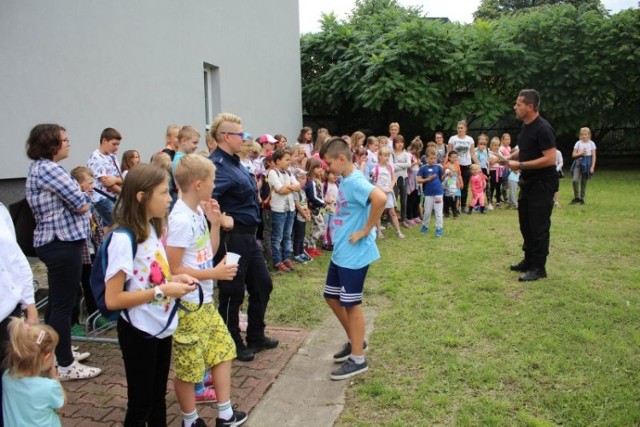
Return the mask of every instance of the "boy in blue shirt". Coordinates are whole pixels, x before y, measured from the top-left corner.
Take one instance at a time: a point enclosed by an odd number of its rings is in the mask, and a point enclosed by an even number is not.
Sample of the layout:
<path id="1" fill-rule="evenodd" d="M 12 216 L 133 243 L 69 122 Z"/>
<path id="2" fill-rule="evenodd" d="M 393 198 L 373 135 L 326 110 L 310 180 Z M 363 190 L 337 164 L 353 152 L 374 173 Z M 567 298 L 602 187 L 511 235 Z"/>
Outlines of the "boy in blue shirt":
<path id="1" fill-rule="evenodd" d="M 334 231 L 334 246 L 324 291 L 325 300 L 343 327 L 349 340 L 342 350 L 334 355 L 334 362 L 344 362 L 339 368 L 331 373 L 331 380 L 342 380 L 367 371 L 368 366 L 364 356 L 365 344 L 364 340 L 365 326 L 364 314 L 361 307 L 363 287 L 369 265 L 381 257 L 375 243 L 375 224 L 382 214 L 387 198 L 384 192 L 370 183 L 354 165 L 349 145 L 342 138 L 336 137 L 327 141 L 320 151 L 321 158 L 326 162 L 328 171 L 342 178 L 338 194 L 336 212 L 333 219 Z"/>
<path id="2" fill-rule="evenodd" d="M 437 158 L 437 153 L 435 149 L 429 148 L 426 155 L 427 164 L 420 167 L 417 174 L 417 183 L 423 185 L 424 202 L 423 221 L 422 220 L 421 234 L 426 234 L 428 230 L 431 214 L 435 210 L 436 222 L 436 229 L 435 233 L 436 237 L 441 237 L 443 230 L 443 192 L 442 181 L 444 176 L 442 165 L 436 164 Z"/>

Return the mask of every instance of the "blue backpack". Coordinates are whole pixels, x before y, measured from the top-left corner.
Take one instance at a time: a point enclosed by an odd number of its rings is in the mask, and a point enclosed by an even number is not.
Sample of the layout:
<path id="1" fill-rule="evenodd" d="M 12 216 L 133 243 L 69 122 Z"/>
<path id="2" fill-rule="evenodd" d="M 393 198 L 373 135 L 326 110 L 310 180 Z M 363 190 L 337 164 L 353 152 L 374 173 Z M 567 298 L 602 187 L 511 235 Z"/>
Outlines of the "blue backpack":
<path id="1" fill-rule="evenodd" d="M 98 309 L 103 317 L 110 321 L 115 321 L 119 318 L 121 310 L 111 310 L 107 308 L 105 298 L 105 276 L 108 263 L 108 247 L 114 233 L 122 233 L 127 235 L 131 241 L 132 249 L 132 253 L 134 258 L 137 251 L 137 242 L 132 230 L 126 227 L 119 226 L 108 234 L 100 246 L 96 254 L 92 267 L 90 278 L 90 285 Z M 201 285 L 196 283 L 199 294 L 199 306 L 194 310 L 188 309 L 181 304 L 180 299 L 175 299 L 175 303 L 173 308 L 164 327 L 157 334 L 148 336 L 150 338 L 156 337 L 164 332 L 171 324 L 176 314 L 178 309 L 190 312 L 199 310 L 202 305 L 204 296 Z M 132 323 L 128 315 L 128 311 L 124 308 L 124 314 L 130 324 L 135 327 Z M 124 286 L 126 290 L 126 281 Z"/>
<path id="2" fill-rule="evenodd" d="M 105 296 L 105 276 L 108 263 L 108 247 L 115 232 L 127 235 L 131 242 L 133 258 L 137 251 L 137 244 L 136 239 L 132 231 L 128 228 L 120 226 L 108 234 L 100 246 L 95 256 L 92 266 L 90 277 L 90 285 L 97 307 L 101 314 L 106 320 L 113 321 L 117 320 L 120 314 L 120 310 L 109 310 L 106 305 Z M 128 316 L 125 309 L 125 315 Z"/>

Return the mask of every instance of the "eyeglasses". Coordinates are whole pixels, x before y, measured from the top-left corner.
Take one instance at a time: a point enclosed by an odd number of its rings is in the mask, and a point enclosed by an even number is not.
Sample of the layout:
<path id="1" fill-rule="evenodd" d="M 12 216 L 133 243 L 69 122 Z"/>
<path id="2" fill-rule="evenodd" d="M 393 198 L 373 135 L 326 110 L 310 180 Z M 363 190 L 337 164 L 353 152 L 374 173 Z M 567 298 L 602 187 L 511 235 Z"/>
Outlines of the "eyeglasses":
<path id="1" fill-rule="evenodd" d="M 244 136 L 244 132 L 221 132 L 221 134 L 233 135 L 238 136 L 242 138 Z"/>

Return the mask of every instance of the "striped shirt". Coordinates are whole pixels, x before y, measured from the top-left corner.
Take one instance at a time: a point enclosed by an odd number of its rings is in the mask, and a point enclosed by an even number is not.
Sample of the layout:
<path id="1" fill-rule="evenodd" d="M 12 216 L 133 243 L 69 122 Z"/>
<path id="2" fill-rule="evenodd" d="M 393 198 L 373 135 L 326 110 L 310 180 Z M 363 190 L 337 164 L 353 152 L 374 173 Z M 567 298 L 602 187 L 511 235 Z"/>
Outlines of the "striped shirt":
<path id="1" fill-rule="evenodd" d="M 56 238 L 62 241 L 74 241 L 86 239 L 89 234 L 89 222 L 88 213 L 82 214 L 75 213 L 89 202 L 88 196 L 82 192 L 77 182 L 73 180 L 64 168 L 51 160 L 45 159 L 35 160 L 31 165 L 26 182 L 26 198 L 33 212 L 37 224 L 34 233 L 34 247 L 39 247 L 53 241 Z"/>

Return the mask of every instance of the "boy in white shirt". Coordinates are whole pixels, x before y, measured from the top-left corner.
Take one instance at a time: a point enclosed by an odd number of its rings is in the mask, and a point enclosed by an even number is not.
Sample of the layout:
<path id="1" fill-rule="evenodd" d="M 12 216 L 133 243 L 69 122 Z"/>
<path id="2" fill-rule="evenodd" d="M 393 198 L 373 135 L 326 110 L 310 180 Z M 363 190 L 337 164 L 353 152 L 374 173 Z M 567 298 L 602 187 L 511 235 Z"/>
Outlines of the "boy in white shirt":
<path id="1" fill-rule="evenodd" d="M 202 425 L 203 421 L 198 418 L 193 384 L 201 381 L 205 370 L 210 368 L 217 399 L 219 412 L 216 425 L 241 425 L 246 419 L 248 414 L 232 409 L 230 397 L 232 361 L 236 355 L 234 342 L 217 310 L 213 301 L 214 280 L 231 280 L 236 276 L 238 264 L 226 265 L 226 257 L 214 268 L 213 259 L 219 245 L 221 224 L 230 227 L 232 219 L 221 214 L 218 203 L 211 198 L 214 185 L 215 168 L 211 160 L 196 154 L 187 154 L 177 162 L 174 173 L 181 194 L 169 217 L 166 251 L 171 271 L 175 274 L 186 273 L 200 281 L 204 293 L 203 306 L 197 311 L 199 301 L 196 293 L 187 294 L 182 300 L 183 304 L 194 312 L 179 311 L 178 327 L 173 336 L 175 378 L 174 383 L 177 399 L 182 412 L 184 427 Z M 207 225 L 207 219 L 211 224 L 211 232 Z"/>

